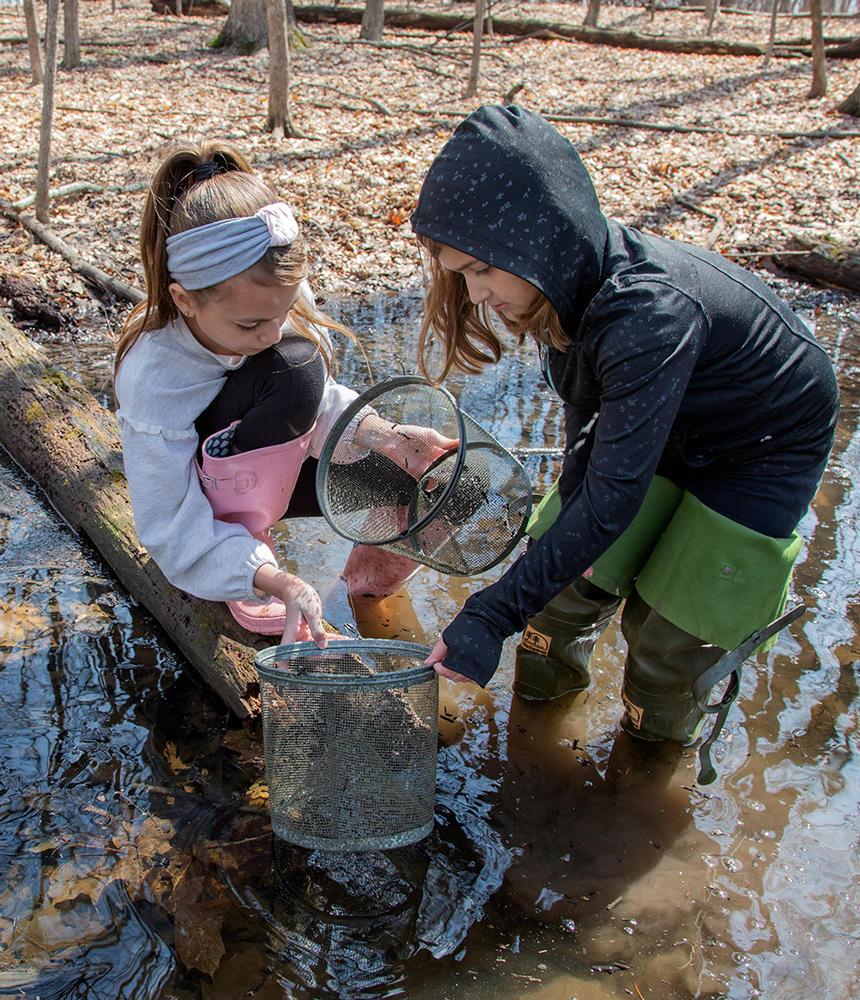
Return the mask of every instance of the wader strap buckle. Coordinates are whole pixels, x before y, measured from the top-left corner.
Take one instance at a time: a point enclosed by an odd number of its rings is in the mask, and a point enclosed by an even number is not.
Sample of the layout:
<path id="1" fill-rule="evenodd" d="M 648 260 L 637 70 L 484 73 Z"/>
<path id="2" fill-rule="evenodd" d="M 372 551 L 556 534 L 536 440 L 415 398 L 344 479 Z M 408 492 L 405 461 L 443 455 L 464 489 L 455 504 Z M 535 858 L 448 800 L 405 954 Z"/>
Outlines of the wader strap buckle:
<path id="1" fill-rule="evenodd" d="M 697 779 L 699 784 L 710 784 L 716 779 L 716 773 L 710 758 L 711 746 L 722 730 L 730 707 L 736 699 L 740 689 L 741 665 L 760 645 L 806 612 L 805 605 L 796 605 L 773 622 L 758 631 L 734 650 L 725 654 L 696 680 L 693 689 L 693 696 L 700 710 L 716 716 L 711 734 L 702 744 L 699 751 L 700 769 Z M 711 705 L 705 702 L 710 690 L 727 677 L 731 678 L 720 702 Z"/>
<path id="2" fill-rule="evenodd" d="M 721 732 L 730 708 L 736 699 L 740 689 L 741 669 L 738 668 L 731 673 L 728 685 L 721 701 L 715 705 L 705 706 L 699 705 L 704 711 L 716 714 L 714 725 L 709 736 L 701 745 L 699 751 L 700 770 L 696 781 L 702 785 L 711 783 L 716 779 L 717 773 L 711 761 L 710 748 Z"/>

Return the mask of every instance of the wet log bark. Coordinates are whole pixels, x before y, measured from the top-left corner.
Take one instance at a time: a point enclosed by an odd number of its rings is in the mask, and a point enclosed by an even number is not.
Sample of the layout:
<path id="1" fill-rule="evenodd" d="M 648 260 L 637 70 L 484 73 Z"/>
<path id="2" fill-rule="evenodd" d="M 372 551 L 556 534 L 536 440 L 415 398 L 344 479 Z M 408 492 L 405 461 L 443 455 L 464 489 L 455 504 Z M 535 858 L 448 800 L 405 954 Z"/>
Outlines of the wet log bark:
<path id="1" fill-rule="evenodd" d="M 764 56 L 767 47 L 756 43 L 732 42 L 715 38 L 682 38 L 641 34 L 636 32 L 527 19 L 507 19 L 493 17 L 494 34 L 539 38 L 568 38 L 587 43 L 648 50 L 713 55 Z M 452 32 L 472 30 L 473 21 L 454 14 L 409 11 L 401 9 L 385 10 L 384 23 L 390 27 Z M 363 8 L 357 7 L 298 4 L 293 6 L 298 21 L 309 23 L 361 23 Z M 810 52 L 808 46 L 786 46 L 777 41 L 773 53 L 775 57 L 796 57 Z M 856 55 L 848 44 L 840 46 L 837 57 L 850 58 Z M 827 56 L 834 53 L 828 49 Z"/>
<path id="2" fill-rule="evenodd" d="M 816 283 L 840 288 L 856 293 L 860 293 L 860 252 L 852 248 L 832 244 L 818 243 L 805 238 L 795 237 L 782 252 L 774 252 L 771 256 L 775 265 L 783 271 Z"/>
<path id="3" fill-rule="evenodd" d="M 195 598 L 172 587 L 137 541 L 124 473 L 117 420 L 82 385 L 49 363 L 41 350 L 0 315 L 0 443 L 45 492 L 53 505 L 75 531 L 86 538 L 96 549 L 131 596 L 151 614 L 202 679 L 240 719 L 259 713 L 259 685 L 253 659 L 256 649 L 272 644 L 264 638 L 251 636 L 236 624 L 224 605 Z"/>

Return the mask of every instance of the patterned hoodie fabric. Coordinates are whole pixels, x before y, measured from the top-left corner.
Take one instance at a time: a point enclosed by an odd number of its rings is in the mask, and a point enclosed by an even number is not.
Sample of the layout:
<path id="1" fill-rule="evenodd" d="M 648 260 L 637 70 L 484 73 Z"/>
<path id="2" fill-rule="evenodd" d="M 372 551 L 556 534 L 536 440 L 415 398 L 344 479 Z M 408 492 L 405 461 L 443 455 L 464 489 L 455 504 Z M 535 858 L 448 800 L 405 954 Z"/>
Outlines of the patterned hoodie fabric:
<path id="1" fill-rule="evenodd" d="M 445 666 L 485 684 L 495 671 L 504 638 L 524 629 L 526 620 L 587 569 L 632 521 L 655 473 L 667 476 L 720 514 L 770 537 L 789 537 L 813 497 L 832 443 L 838 408 L 838 390 L 830 361 L 802 321 L 758 278 L 717 254 L 644 234 L 604 217 L 587 171 L 572 144 L 542 118 L 521 108 L 487 106 L 470 115 L 457 129 L 429 169 L 412 220 L 414 231 L 532 282 L 556 308 L 571 346 L 565 351 L 541 350 L 546 378 L 565 403 L 566 451 L 561 478 L 562 512 L 553 526 L 495 584 L 472 596 L 443 636 L 449 648 Z"/>

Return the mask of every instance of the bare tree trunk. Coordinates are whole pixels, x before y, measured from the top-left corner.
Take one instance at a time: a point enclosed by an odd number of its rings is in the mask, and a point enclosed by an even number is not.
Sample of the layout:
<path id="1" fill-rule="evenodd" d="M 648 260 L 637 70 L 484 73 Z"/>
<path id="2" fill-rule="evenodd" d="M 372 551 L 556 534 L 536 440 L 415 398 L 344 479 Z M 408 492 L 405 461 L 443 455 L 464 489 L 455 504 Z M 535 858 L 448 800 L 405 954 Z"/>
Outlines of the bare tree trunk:
<path id="1" fill-rule="evenodd" d="M 45 74 L 43 88 L 36 184 L 36 215 L 38 222 L 48 225 L 50 217 L 50 202 L 49 191 L 51 134 L 57 61 L 59 0 L 47 0 L 46 29 Z"/>
<path id="2" fill-rule="evenodd" d="M 73 69 L 81 66 L 79 23 L 79 0 L 63 0 L 64 32 L 63 36 L 64 46 L 62 68 L 67 69 Z"/>
<path id="3" fill-rule="evenodd" d="M 268 11 L 267 0 L 232 0 L 227 18 L 223 28 L 211 43 L 213 48 L 229 48 L 242 53 L 250 54 L 268 45 Z M 300 31 L 291 0 L 285 0 L 286 20 L 289 30 L 289 36 L 295 45 L 307 45 Z"/>
<path id="4" fill-rule="evenodd" d="M 287 13 L 285 0 L 267 0 L 269 57 L 269 83 L 267 131 L 272 132 L 277 138 L 290 137 L 300 137 L 301 133 L 295 129 L 291 120 L 290 107 L 290 50 L 287 33 Z"/>
<path id="5" fill-rule="evenodd" d="M 230 48 L 242 53 L 249 54 L 266 46 L 268 42 L 268 17 L 266 0 L 235 0 L 231 3 L 229 12 L 223 28 L 214 41 L 213 48 Z"/>
<path id="6" fill-rule="evenodd" d="M 471 66 L 466 88 L 464 94 L 464 98 L 470 98 L 476 96 L 478 87 L 478 81 L 480 73 L 480 61 L 483 30 L 485 0 L 475 0 L 475 10 L 473 34 L 473 46 Z"/>
<path id="7" fill-rule="evenodd" d="M 827 75 L 825 51 L 823 36 L 823 23 L 822 0 L 810 0 L 810 9 L 812 32 L 812 84 L 807 98 L 814 98 L 826 96 L 827 91 Z"/>
<path id="8" fill-rule="evenodd" d="M 41 44 L 35 0 L 23 0 L 23 5 L 27 30 L 27 36 L 30 65 L 34 84 L 41 84 L 44 79 L 44 74 L 41 51 Z"/>
<path id="9" fill-rule="evenodd" d="M 720 6 L 720 0 L 706 0 L 705 11 L 705 15 L 707 19 L 707 27 L 706 31 L 707 37 L 712 37 L 715 18 Z"/>
<path id="10" fill-rule="evenodd" d="M 772 0 L 772 5 L 770 23 L 769 34 L 763 66 L 766 69 L 769 65 L 773 54 L 777 25 L 777 17 L 779 0 Z"/>
<path id="11" fill-rule="evenodd" d="M 844 99 L 841 103 L 836 106 L 836 111 L 856 117 L 860 117 L 860 82 L 850 95 Z"/>
<path id="12" fill-rule="evenodd" d="M 366 0 L 359 36 L 361 39 L 376 41 L 382 39 L 384 20 L 384 0 Z"/>
<path id="13" fill-rule="evenodd" d="M 601 0 L 589 0 L 586 14 L 583 23 L 583 27 L 595 27 L 597 26 Z"/>

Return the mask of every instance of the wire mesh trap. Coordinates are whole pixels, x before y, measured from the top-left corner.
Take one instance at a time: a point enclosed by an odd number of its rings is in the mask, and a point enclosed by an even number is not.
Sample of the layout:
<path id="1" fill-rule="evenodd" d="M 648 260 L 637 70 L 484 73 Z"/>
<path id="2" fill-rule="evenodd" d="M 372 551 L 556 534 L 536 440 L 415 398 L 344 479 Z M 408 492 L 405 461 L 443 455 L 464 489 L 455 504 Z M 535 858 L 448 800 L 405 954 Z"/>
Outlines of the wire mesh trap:
<path id="1" fill-rule="evenodd" d="M 385 850 L 417 842 L 431 832 L 434 814 L 438 720 L 438 679 L 432 667 L 423 666 L 431 647 L 387 640 L 333 639 L 326 651 L 309 642 L 269 647 L 254 658 L 260 680 L 263 732 L 272 826 L 276 836 L 303 847 L 336 851 Z"/>
<path id="2" fill-rule="evenodd" d="M 413 375 L 389 379 L 363 393 L 338 419 L 325 442 L 317 469 L 317 494 L 322 512 L 335 531 L 354 542 L 379 546 L 444 573 L 465 576 L 478 574 L 504 560 L 522 537 L 532 506 L 531 484 L 521 463 L 478 423 L 462 410 L 448 391 Z M 427 429 L 458 442 L 457 447 L 444 452 L 427 440 Z M 398 437 L 409 456 L 405 468 L 391 459 L 393 437 Z"/>

